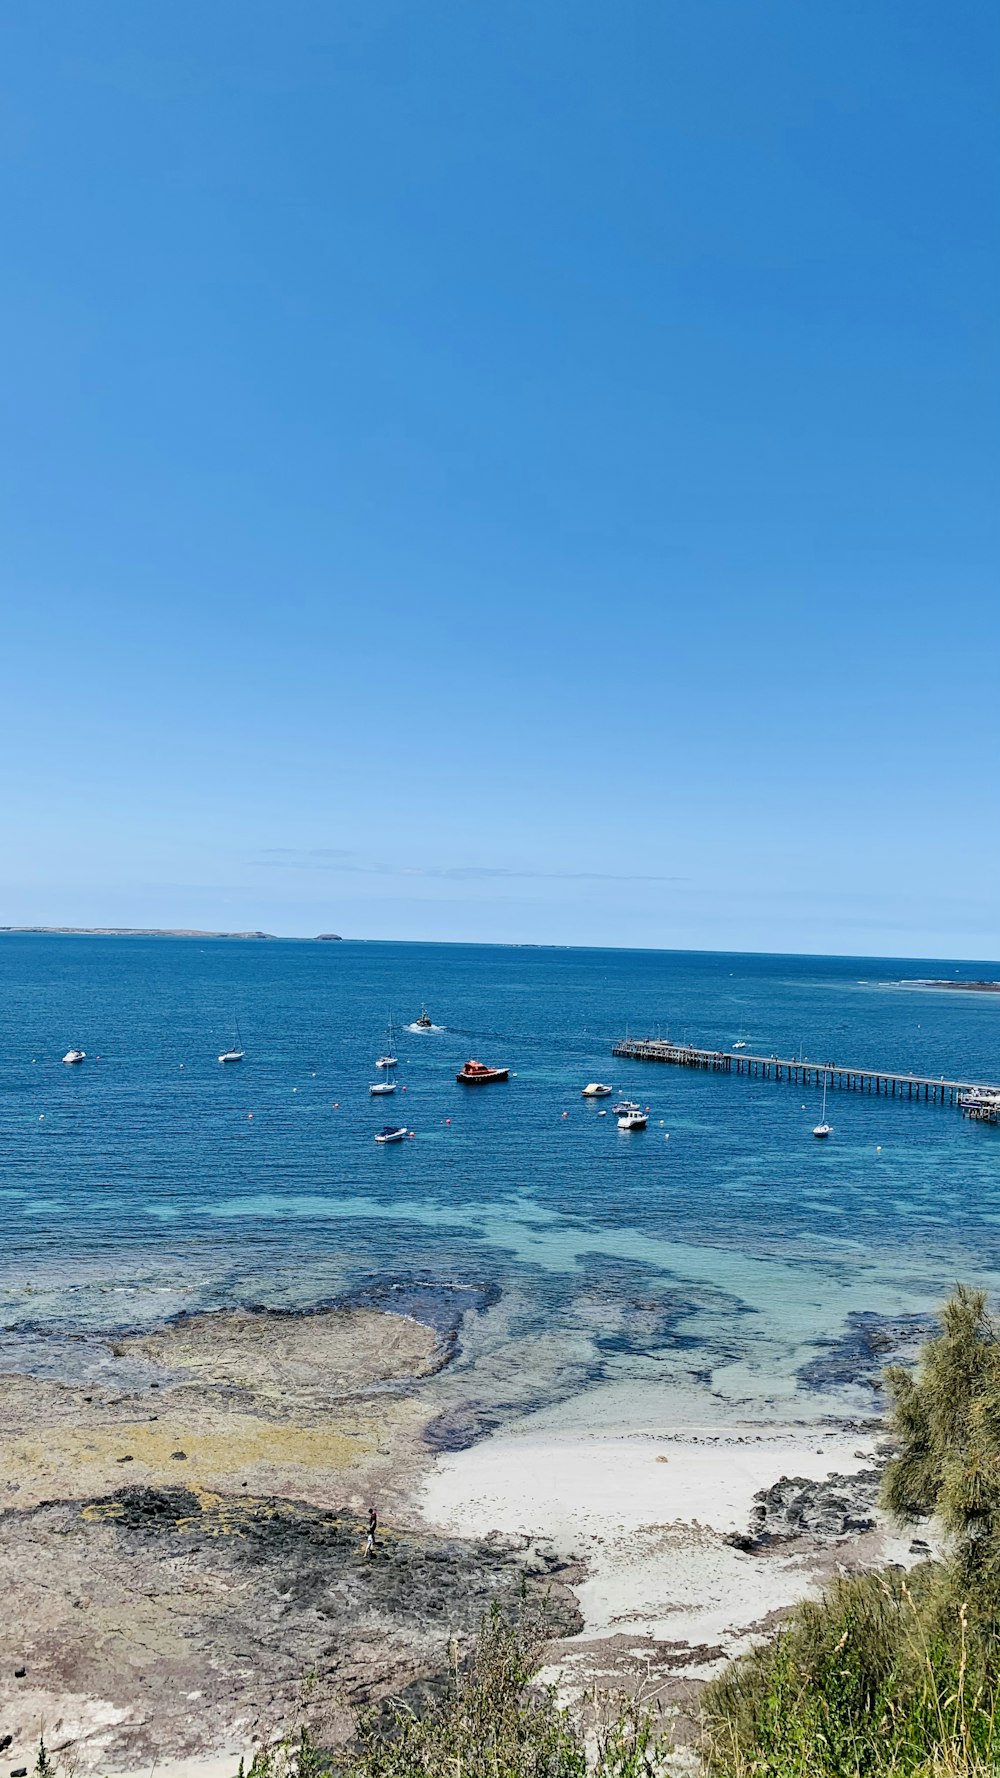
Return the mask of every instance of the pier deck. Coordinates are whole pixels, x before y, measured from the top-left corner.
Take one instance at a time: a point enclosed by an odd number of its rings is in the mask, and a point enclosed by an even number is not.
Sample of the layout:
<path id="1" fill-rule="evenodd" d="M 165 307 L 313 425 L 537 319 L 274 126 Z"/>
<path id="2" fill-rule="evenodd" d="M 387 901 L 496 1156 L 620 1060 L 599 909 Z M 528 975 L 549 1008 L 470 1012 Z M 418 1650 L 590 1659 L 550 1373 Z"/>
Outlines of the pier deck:
<path id="1" fill-rule="evenodd" d="M 864 1068 L 837 1063 L 759 1055 L 745 1051 L 710 1050 L 659 1039 L 624 1039 L 613 1045 L 613 1056 L 793 1082 L 803 1086 L 821 1086 L 825 1080 L 831 1088 L 921 1099 L 927 1102 L 960 1106 L 966 1114 L 987 1122 L 1000 1122 L 1000 1084 L 928 1077 L 878 1068 Z"/>

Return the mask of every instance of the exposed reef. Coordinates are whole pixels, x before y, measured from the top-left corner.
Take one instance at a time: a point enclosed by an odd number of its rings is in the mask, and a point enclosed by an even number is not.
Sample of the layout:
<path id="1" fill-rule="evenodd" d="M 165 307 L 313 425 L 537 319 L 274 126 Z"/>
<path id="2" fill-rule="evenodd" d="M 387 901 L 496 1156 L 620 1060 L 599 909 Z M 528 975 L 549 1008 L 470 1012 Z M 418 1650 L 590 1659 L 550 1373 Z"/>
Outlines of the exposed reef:
<path id="1" fill-rule="evenodd" d="M 355 1708 L 447 1671 L 449 1638 L 470 1639 L 494 1600 L 510 1615 L 545 1592 L 554 1635 L 573 1634 L 581 1620 L 555 1558 L 516 1555 L 493 1541 L 470 1541 L 382 1528 L 373 1558 L 364 1557 L 364 1521 L 356 1515 L 275 1499 L 235 1499 L 175 1485 L 169 1488 L 126 1487 L 84 1502 L 63 1500 L 0 1516 L 0 1577 L 6 1605 L 0 1632 L 0 1717 L 22 1763 L 37 1742 L 37 1710 L 42 1699 L 46 1744 L 80 1771 L 135 1769 L 228 1746 L 242 1750 L 300 1717 L 328 1745 L 349 1732 Z"/>

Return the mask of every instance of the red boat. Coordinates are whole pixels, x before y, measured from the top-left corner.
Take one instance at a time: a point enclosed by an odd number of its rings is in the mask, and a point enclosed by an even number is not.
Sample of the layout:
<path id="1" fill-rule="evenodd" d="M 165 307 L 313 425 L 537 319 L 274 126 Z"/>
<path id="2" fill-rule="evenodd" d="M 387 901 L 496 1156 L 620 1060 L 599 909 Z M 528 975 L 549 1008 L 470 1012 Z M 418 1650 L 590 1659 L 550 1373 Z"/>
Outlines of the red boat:
<path id="1" fill-rule="evenodd" d="M 508 1080 L 509 1071 L 505 1068 L 495 1068 L 489 1067 L 476 1060 L 469 1060 L 457 1074 L 456 1079 L 459 1083 L 470 1084 L 483 1084 L 491 1082 Z"/>

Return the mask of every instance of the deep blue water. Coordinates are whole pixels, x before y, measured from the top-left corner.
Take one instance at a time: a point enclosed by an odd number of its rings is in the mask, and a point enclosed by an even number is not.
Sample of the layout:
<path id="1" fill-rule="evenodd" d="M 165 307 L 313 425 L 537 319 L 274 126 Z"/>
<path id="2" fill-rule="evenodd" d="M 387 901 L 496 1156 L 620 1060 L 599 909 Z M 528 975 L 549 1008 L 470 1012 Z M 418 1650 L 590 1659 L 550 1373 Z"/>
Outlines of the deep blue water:
<path id="1" fill-rule="evenodd" d="M 611 1042 L 628 1028 L 727 1046 L 743 1031 L 754 1049 L 969 1078 L 1000 1079 L 1000 998 L 899 987 L 900 978 L 1000 976 L 998 964 L 426 945 L 24 937 L 0 937 L 0 1200 L 4 1212 L 0 1296 L 8 1362 L 51 1362 L 70 1350 L 52 1336 L 147 1322 L 184 1307 L 239 1301 L 307 1304 L 396 1280 L 498 1286 L 497 1339 L 537 1342 L 540 1370 L 590 1381 L 648 1377 L 656 1364 L 685 1369 L 742 1398 L 792 1375 L 816 1336 L 837 1336 L 851 1311 L 925 1310 L 959 1276 L 996 1286 L 1000 1272 L 1000 1131 L 968 1123 L 954 1110 L 843 1093 L 830 1094 L 831 1142 L 814 1142 L 820 1097 L 789 1085 L 611 1060 Z M 628 1137 L 579 1094 L 589 1079 L 604 1079 L 652 1108 L 648 1131 Z M 368 1096 L 390 1009 L 396 1019 L 399 1092 L 381 1102 Z M 513 1070 L 509 1084 L 464 1090 L 453 1075 L 470 1054 Z M 417 1133 L 400 1147 L 377 1148 L 374 1129 L 398 1118 Z M 444 1032 L 420 1036 L 400 1029 L 425 1003 Z M 238 1014 L 247 1059 L 226 1069 L 215 1058 L 231 1041 Z M 88 1051 L 78 1069 L 60 1063 L 71 1043 Z"/>

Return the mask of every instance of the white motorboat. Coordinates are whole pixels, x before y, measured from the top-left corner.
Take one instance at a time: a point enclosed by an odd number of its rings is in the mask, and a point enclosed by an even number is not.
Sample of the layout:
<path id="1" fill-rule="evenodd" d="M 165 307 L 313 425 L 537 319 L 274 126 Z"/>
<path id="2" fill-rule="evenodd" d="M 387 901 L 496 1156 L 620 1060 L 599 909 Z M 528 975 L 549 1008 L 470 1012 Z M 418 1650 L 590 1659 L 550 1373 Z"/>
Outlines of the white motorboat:
<path id="1" fill-rule="evenodd" d="M 622 1099 L 611 1108 L 613 1113 L 620 1116 L 632 1113 L 638 1113 L 642 1110 L 639 1103 L 633 1101 Z"/>
<path id="2" fill-rule="evenodd" d="M 369 1092 L 371 1096 L 382 1096 L 392 1094 L 397 1090 L 396 1082 L 390 1080 L 386 1080 L 381 1082 L 371 1084 L 369 1088 Z"/>
<path id="3" fill-rule="evenodd" d="M 85 1059 L 86 1053 L 80 1049 L 74 1048 L 70 1048 L 62 1059 L 63 1063 L 72 1065 L 81 1063 Z"/>
<path id="4" fill-rule="evenodd" d="M 402 1141 L 408 1134 L 407 1128 L 403 1126 L 386 1126 L 375 1134 L 375 1141 L 380 1144 L 387 1144 Z"/>
<path id="5" fill-rule="evenodd" d="M 630 1111 L 618 1116 L 618 1129 L 627 1131 L 640 1130 L 647 1128 L 647 1115 L 640 1111 Z"/>
<path id="6" fill-rule="evenodd" d="M 832 1132 L 832 1126 L 826 1122 L 826 1102 L 828 1079 L 828 1075 L 824 1077 L 823 1095 L 820 1122 L 813 1128 L 813 1135 L 817 1138 L 827 1138 Z"/>
<path id="7" fill-rule="evenodd" d="M 597 1082 L 591 1082 L 582 1089 L 582 1096 L 593 1098 L 597 1098 L 610 1096 L 613 1090 L 610 1086 Z"/>

